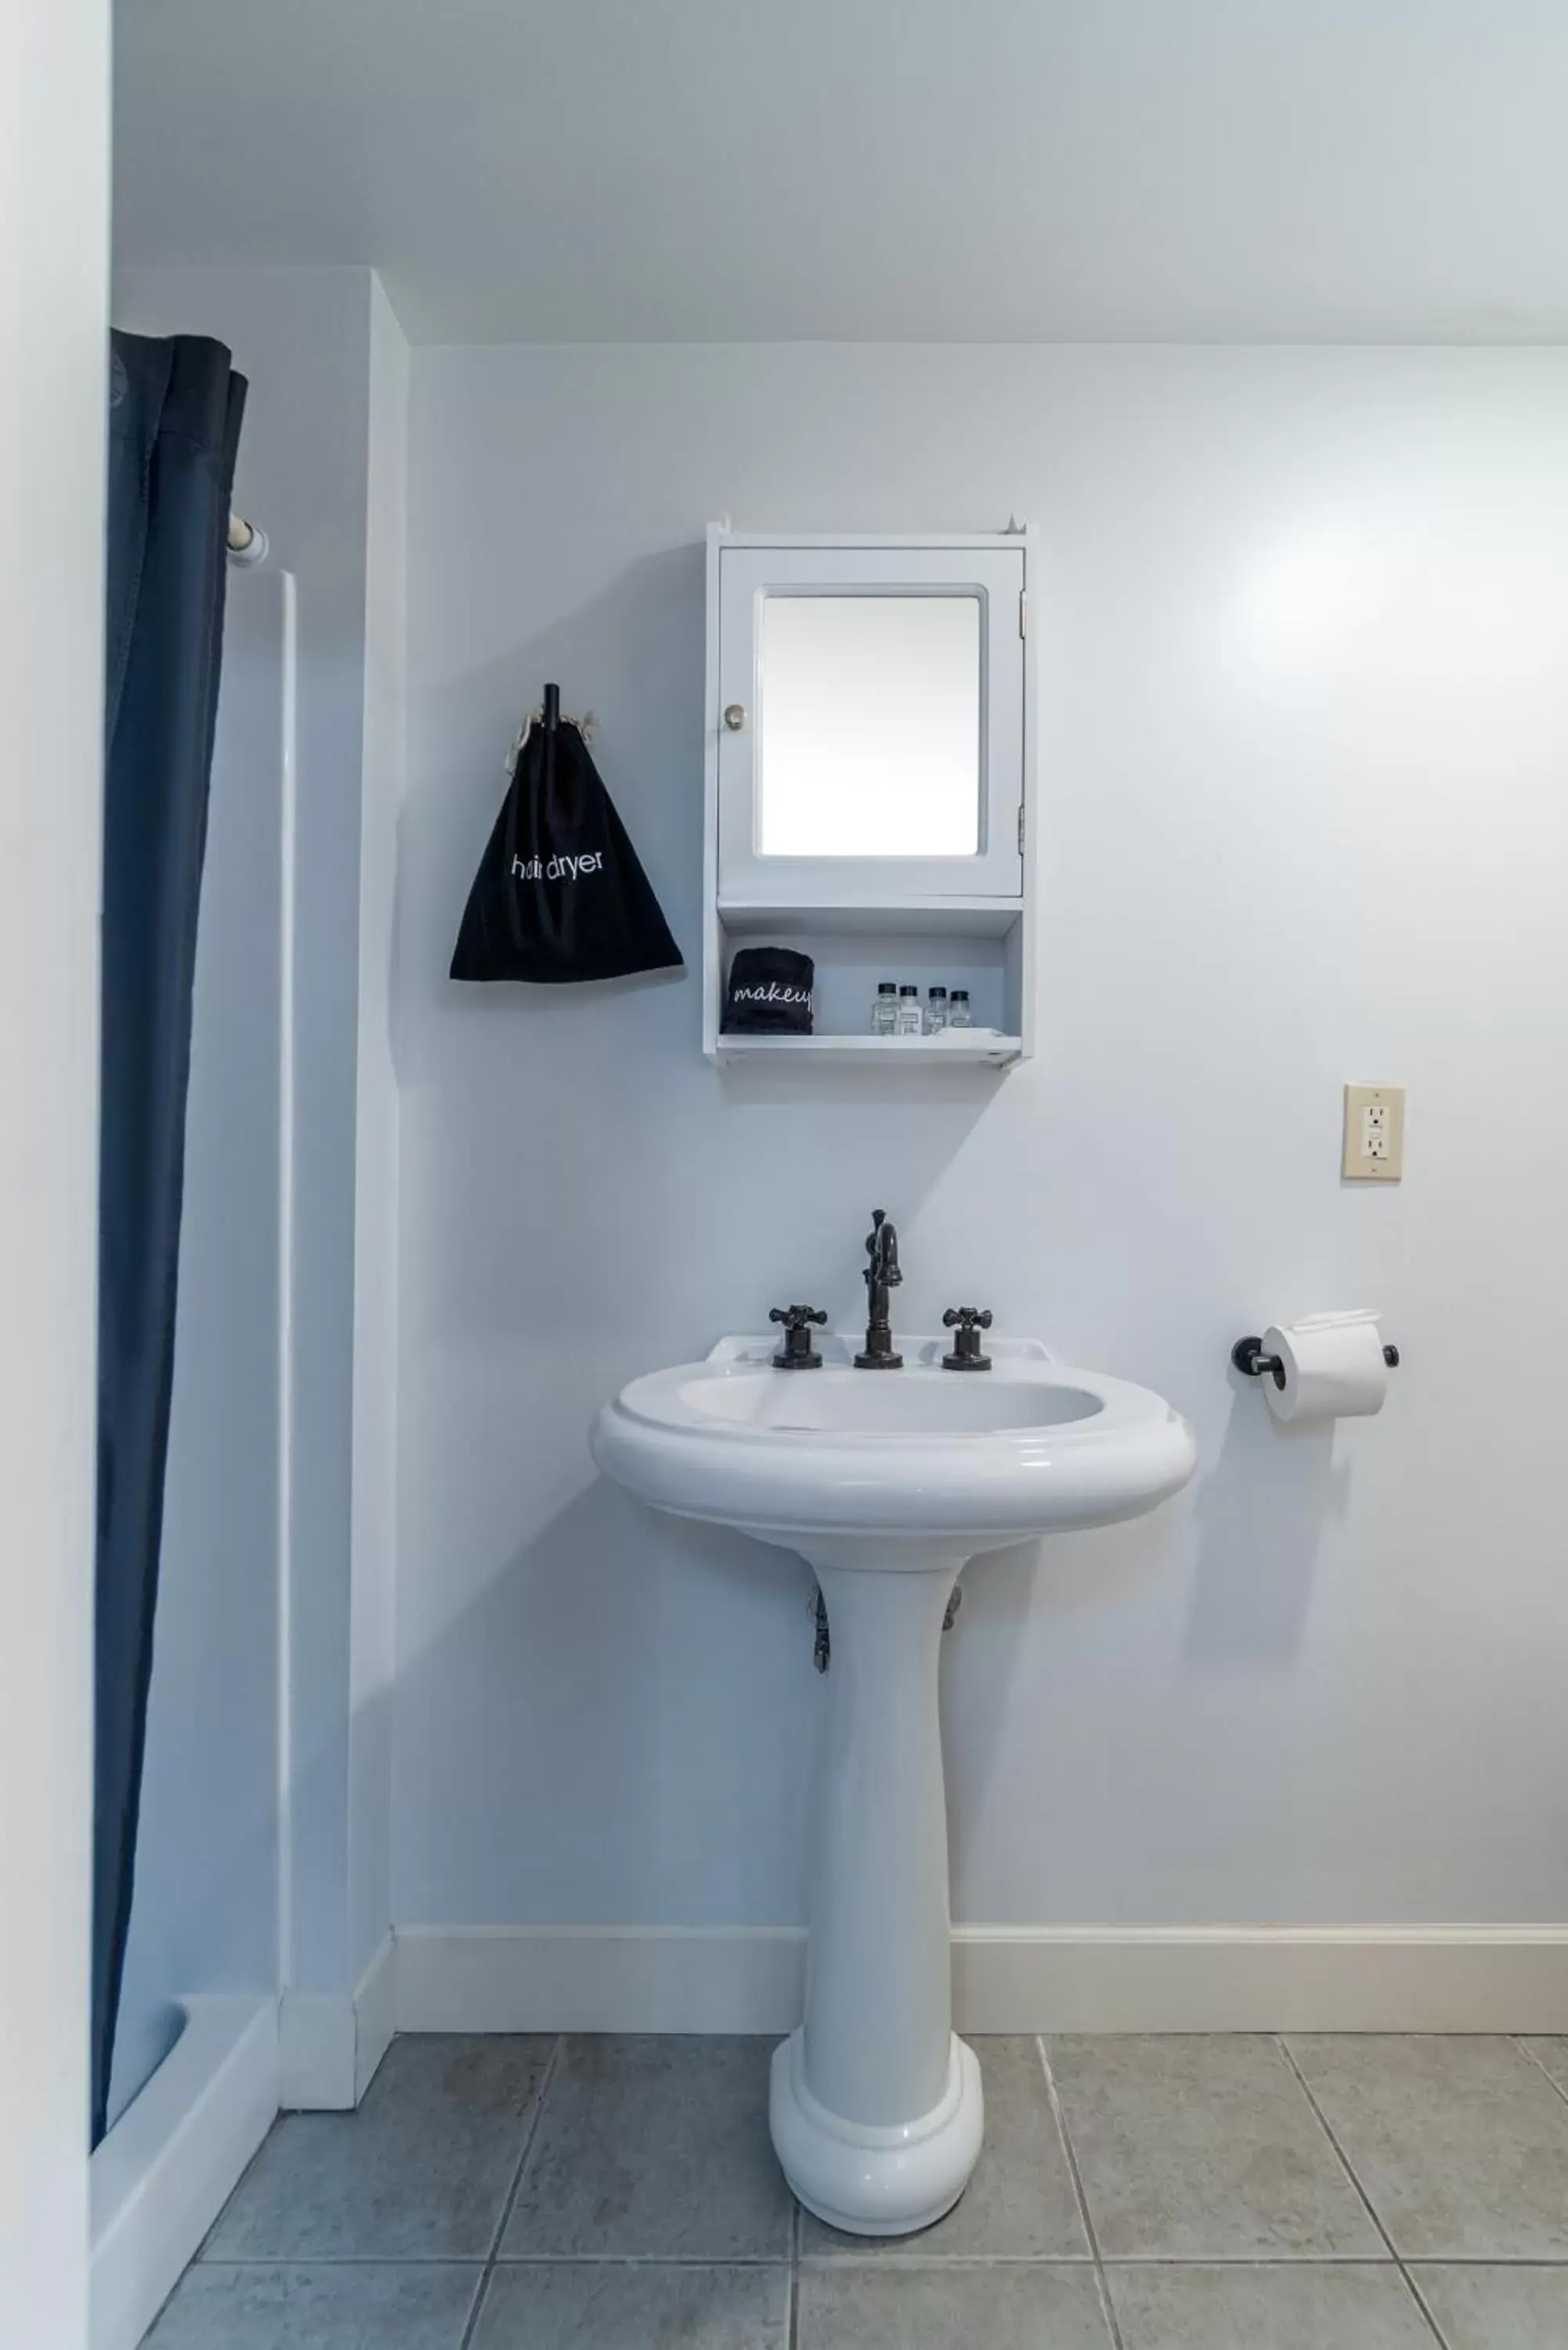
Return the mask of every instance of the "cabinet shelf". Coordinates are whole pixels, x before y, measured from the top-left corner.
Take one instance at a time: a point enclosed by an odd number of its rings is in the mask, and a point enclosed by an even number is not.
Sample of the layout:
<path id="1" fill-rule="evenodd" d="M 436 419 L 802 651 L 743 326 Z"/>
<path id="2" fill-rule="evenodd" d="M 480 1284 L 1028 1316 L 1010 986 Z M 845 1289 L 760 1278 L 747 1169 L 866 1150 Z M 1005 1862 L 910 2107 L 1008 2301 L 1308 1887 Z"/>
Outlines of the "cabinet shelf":
<path id="1" fill-rule="evenodd" d="M 896 1037 L 830 1033 L 804 1035 L 720 1035 L 715 1055 L 720 1063 L 770 1056 L 805 1056 L 817 1065 L 828 1063 L 892 1065 L 898 1063 L 960 1063 L 1003 1067 L 1022 1057 L 1023 1038 L 986 1028 L 932 1036 Z"/>
<path id="2" fill-rule="evenodd" d="M 855 931 L 867 938 L 891 934 L 1005 938 L 1023 917 L 1023 899 L 990 897 L 915 897 L 911 895 L 868 904 L 863 901 L 794 903 L 771 903 L 720 897 L 717 909 L 720 924 L 732 937 L 799 937 Z"/>

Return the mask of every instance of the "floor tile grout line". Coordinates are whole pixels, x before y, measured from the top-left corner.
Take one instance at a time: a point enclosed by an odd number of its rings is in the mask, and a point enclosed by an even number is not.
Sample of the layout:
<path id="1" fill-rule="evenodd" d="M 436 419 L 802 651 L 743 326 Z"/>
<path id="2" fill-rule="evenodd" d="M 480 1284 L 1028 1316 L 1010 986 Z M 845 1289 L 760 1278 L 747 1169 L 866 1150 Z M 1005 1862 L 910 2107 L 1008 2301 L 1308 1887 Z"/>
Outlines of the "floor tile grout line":
<path id="1" fill-rule="evenodd" d="M 1327 2141 L 1391 2261 L 1399 2265 L 1400 2258 L 1391 2238 L 1338 2137 L 1329 2123 L 1319 2102 L 1310 2087 L 1282 2033 L 1271 2035 L 1278 2054 L 1299 2087 L 1322 2134 Z"/>
<path id="2" fill-rule="evenodd" d="M 491 2278 L 493 2272 L 492 2265 L 486 2262 L 481 2269 L 477 2285 L 468 2315 L 457 2345 L 457 2350 L 471 2350 L 487 2301 Z"/>
<path id="3" fill-rule="evenodd" d="M 1438 2345 L 1442 2345 L 1442 2350 L 1448 2350 L 1447 2338 L 1441 2330 L 1417 2280 L 1402 2260 L 1398 2264 L 1400 2273 L 1407 2289 Z"/>
<path id="4" fill-rule="evenodd" d="M 1099 2264 L 1108 2272 L 1128 2269 L 1286 2269 L 1303 2272 L 1362 2267 L 1380 2273 L 1400 2264 L 1374 2253 L 1298 2256 L 1261 2253 L 1178 2255 L 1131 2253 L 1102 2255 Z M 1086 2270 L 1097 2265 L 1092 2255 L 974 2253 L 971 2254 L 836 2254 L 805 2256 L 802 2266 L 814 2271 L 858 2266 L 888 2270 L 938 2270 L 985 2267 L 1036 2269 Z M 1568 2262 L 1471 2262 L 1422 2264 L 1428 2266 L 1528 2266 L 1568 2269 Z"/>
<path id="5" fill-rule="evenodd" d="M 506 2230 L 517 2201 L 525 2170 L 543 2122 L 547 2102 L 565 2054 L 566 2034 L 556 2034 L 541 2079 L 531 2121 L 525 2133 L 513 2180 L 495 2230 L 487 2263 L 490 2268 L 496 2264 Z"/>
<path id="6" fill-rule="evenodd" d="M 800 2251 L 802 2206 L 792 2195 L 786 2330 L 786 2350 L 798 2350 Z"/>
<path id="7" fill-rule="evenodd" d="M 1352 2268 L 1386 2275 L 1391 2268 L 1425 2272 L 1431 2269 L 1525 2270 L 1568 2272 L 1568 2262 L 1481 2256 L 1410 2260 L 1396 2257 L 1392 2262 L 1369 2253 L 1302 2257 L 1264 2254 L 1174 2256 L 1159 2255 L 1114 2255 L 1106 2262 L 1106 2268 L 1211 2269 L 1285 2269 L 1295 2271 Z M 993 2255 L 986 2264 L 1006 2264 Z M 1049 2260 L 1033 2264 L 1050 2265 Z"/>
<path id="8" fill-rule="evenodd" d="M 498 2261 L 501 2246 L 516 2202 L 526 2165 L 541 2125 L 545 2105 L 565 2047 L 565 2034 L 556 2034 L 541 2078 L 513 2177 L 494 2230 L 477 2293 L 456 2350 L 472 2350 Z"/>
<path id="9" fill-rule="evenodd" d="M 561 2252 L 500 2253 L 493 2264 L 499 2268 L 597 2266 L 609 2267 L 652 2267 L 694 2269 L 729 2268 L 784 2272 L 791 2265 L 789 2254 L 696 2253 L 673 2253 L 625 2251 L 600 2252 L 576 2250 Z"/>
<path id="10" fill-rule="evenodd" d="M 1443 2255 L 1407 2260 L 1402 2264 L 1423 2272 L 1434 2269 L 1503 2269 L 1548 2272 L 1568 2271 L 1568 2259 L 1553 2260 L 1533 2256 L 1472 2255 L 1460 2256 Z"/>
<path id="11" fill-rule="evenodd" d="M 782 2270 L 789 2265 L 789 2254 L 688 2254 L 634 2251 L 598 2252 L 575 2251 L 565 2252 L 500 2253 L 493 2263 L 485 2254 L 400 2253 L 275 2253 L 223 2255 L 209 2264 L 214 2267 L 241 2269 L 391 2267 L 416 2268 L 445 2267 L 481 2271 L 492 2265 L 507 2268 L 535 2266 L 652 2266 L 698 2268 L 727 2267 Z"/>
<path id="12" fill-rule="evenodd" d="M 1035 2034 L 1035 2045 L 1049 2104 L 1071 2182 L 1080 2221 L 1089 2251 L 1101 2313 L 1113 2350 L 1124 2350 L 1121 2333 L 1079 2168 L 1070 2137 L 1062 2102 L 1050 2061 L 1045 2034 Z"/>
<path id="13" fill-rule="evenodd" d="M 1302 2071 L 1284 2033 L 1272 2034 L 1277 2052 L 1297 2083 L 1309 2107 L 1372 2223 L 1434 2339 L 1447 2350 L 1443 2336 L 1425 2300 L 1417 2289 L 1348 2156 Z"/>
<path id="14" fill-rule="evenodd" d="M 836 2251 L 802 2254 L 801 2267 L 815 2273 L 846 2267 L 867 2267 L 891 2272 L 918 2269 L 922 2271 L 982 2267 L 1089 2269 L 1095 2262 L 1089 2251 L 1075 2254 L 1054 2252 L 1027 2253 L 867 2251 Z"/>
<path id="15" fill-rule="evenodd" d="M 1518 2052 L 1542 2074 L 1559 2099 L 1568 2105 L 1568 2091 L 1556 2079 L 1535 2054 L 1522 2035 L 1511 2033 L 1508 2038 Z"/>
<path id="16" fill-rule="evenodd" d="M 1490 2269 L 1568 2272 L 1568 2260 L 1513 2255 L 1429 2256 L 1388 2260 L 1372 2252 L 1302 2255 L 1270 2253 L 1180 2255 L 1133 2253 L 1105 2257 L 1106 2269 L 1305 2269 L 1365 2268 L 1381 2272 L 1395 2265 L 1421 2273 L 1437 2269 Z M 1095 2265 L 1089 2253 L 857 2253 L 802 2254 L 801 2266 L 815 2272 L 857 2266 L 885 2271 L 992 2267 L 1085 2269 Z M 636 2252 L 572 2252 L 501 2256 L 494 2266 L 510 2270 L 555 2267 L 736 2269 L 784 2272 L 788 2256 L 719 2254 L 684 2255 Z M 240 2270 L 386 2268 L 410 2269 L 452 2268 L 482 2272 L 489 2264 L 483 2256 L 377 2253 L 338 2256 L 317 2254 L 225 2256 L 211 2263 L 213 2268 Z"/>

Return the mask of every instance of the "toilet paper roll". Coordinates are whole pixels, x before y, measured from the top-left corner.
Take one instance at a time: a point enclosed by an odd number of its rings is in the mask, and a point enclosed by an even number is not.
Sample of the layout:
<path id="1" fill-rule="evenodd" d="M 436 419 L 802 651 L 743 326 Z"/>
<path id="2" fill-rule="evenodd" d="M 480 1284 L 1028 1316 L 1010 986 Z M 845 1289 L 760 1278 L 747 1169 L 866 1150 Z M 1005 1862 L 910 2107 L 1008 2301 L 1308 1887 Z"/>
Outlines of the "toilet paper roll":
<path id="1" fill-rule="evenodd" d="M 1319 1424 L 1337 1418 L 1375 1415 L 1383 1407 L 1389 1373 L 1383 1356 L 1377 1313 L 1358 1310 L 1314 1315 L 1285 1326 L 1270 1326 L 1262 1339 L 1263 1353 L 1277 1356 L 1283 1367 L 1283 1388 L 1267 1372 L 1262 1381 L 1270 1409 L 1279 1421 Z"/>

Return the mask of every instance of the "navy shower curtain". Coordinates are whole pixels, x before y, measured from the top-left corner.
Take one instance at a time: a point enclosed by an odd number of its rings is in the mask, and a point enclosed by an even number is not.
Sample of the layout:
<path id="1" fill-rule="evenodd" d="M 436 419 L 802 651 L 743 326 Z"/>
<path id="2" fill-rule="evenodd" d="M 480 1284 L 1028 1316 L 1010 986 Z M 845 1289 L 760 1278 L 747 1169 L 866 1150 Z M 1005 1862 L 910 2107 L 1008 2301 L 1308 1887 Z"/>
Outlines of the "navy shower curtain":
<path id="1" fill-rule="evenodd" d="M 223 629 L 227 515 L 245 387 L 221 344 L 191 336 L 160 339 L 111 336 L 109 494 L 102 977 L 92 2100 L 92 2143 L 103 2136 L 130 1905 L 157 1586 L 171 1396 L 195 948 Z"/>

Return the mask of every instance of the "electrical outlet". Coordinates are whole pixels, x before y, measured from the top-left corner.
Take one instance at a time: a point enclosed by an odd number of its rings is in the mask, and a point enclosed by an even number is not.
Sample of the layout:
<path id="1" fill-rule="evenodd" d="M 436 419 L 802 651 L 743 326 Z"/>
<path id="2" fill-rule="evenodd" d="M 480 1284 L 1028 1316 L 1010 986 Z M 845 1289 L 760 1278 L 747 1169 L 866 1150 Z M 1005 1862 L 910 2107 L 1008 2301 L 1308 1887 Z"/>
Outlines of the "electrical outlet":
<path id="1" fill-rule="evenodd" d="M 1345 1087 L 1342 1176 L 1350 1181 L 1399 1181 L 1402 1177 L 1405 1088 L 1394 1086 L 1376 1087 L 1349 1084 Z"/>

